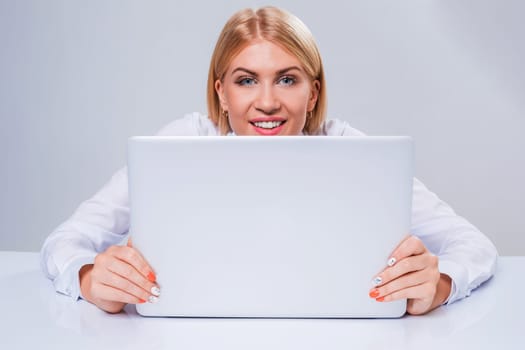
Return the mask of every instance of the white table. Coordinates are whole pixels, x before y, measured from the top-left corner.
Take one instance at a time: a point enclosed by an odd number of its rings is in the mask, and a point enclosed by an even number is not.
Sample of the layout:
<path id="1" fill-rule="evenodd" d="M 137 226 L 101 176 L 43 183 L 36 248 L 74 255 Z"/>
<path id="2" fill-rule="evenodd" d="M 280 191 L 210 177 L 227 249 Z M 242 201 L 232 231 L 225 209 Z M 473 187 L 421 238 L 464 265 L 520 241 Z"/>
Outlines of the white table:
<path id="1" fill-rule="evenodd" d="M 39 269 L 38 253 L 0 252 L 0 349 L 137 349 L 145 350 L 160 349 L 388 349 L 519 349 L 525 349 L 525 303 L 524 299 L 525 257 L 501 257 L 496 276 L 477 290 L 468 298 L 451 305 L 442 307 L 425 316 L 416 317 L 407 315 L 400 319 L 274 319 L 144 318 L 136 313 L 134 306 L 128 305 L 122 314 L 110 315 L 83 301 L 76 302 L 55 292 L 51 283 Z"/>

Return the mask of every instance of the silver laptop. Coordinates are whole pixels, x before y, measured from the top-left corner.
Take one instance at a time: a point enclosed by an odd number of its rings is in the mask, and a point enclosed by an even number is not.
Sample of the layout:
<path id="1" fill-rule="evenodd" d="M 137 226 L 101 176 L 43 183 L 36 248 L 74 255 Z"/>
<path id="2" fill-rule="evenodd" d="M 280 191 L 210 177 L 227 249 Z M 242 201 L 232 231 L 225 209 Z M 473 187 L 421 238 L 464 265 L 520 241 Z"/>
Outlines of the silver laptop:
<path id="1" fill-rule="evenodd" d="M 143 254 L 155 270 L 162 293 L 158 303 L 137 305 L 137 312 L 145 316 L 216 317 L 360 318 L 376 317 L 400 317 L 405 313 L 406 301 L 379 303 L 368 296 L 373 277 L 384 268 L 391 252 L 409 231 L 411 212 L 413 161 L 412 140 L 408 137 L 339 137 L 317 136 L 275 137 L 134 137 L 129 139 L 128 162 L 131 221 L 130 233 L 136 246 Z"/>

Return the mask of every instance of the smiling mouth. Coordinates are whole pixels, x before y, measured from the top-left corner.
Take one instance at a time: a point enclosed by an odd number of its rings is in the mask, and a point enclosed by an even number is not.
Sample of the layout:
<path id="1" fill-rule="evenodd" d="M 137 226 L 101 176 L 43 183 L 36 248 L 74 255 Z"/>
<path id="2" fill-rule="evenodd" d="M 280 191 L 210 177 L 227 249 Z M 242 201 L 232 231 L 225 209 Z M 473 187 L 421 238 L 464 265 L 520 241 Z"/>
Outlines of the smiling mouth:
<path id="1" fill-rule="evenodd" d="M 260 121 L 258 122 L 249 122 L 253 125 L 259 128 L 264 129 L 270 130 L 279 127 L 285 123 L 287 121 Z"/>

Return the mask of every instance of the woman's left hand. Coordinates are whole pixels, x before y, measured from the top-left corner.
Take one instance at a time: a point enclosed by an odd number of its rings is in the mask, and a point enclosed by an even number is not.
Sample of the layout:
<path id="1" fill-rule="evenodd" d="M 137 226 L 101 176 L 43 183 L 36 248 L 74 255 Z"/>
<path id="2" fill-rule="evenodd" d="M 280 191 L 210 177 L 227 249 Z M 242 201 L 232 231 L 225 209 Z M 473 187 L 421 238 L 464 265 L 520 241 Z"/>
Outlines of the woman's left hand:
<path id="1" fill-rule="evenodd" d="M 439 306 L 448 298 L 451 288 L 451 280 L 449 276 L 440 273 L 438 266 L 438 257 L 430 253 L 418 237 L 411 235 L 404 239 L 393 252 L 386 268 L 373 279 L 376 285 L 369 293 L 370 297 L 374 298 L 379 302 L 387 302 L 402 299 L 407 299 L 407 313 L 415 315 L 424 314 Z"/>

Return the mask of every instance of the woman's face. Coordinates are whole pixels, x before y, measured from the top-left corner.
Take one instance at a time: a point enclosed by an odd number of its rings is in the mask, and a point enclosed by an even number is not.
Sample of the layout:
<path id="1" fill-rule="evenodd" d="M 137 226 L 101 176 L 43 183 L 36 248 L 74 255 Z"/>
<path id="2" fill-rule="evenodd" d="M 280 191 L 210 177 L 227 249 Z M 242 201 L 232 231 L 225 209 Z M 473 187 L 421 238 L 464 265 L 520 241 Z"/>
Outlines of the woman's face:
<path id="1" fill-rule="evenodd" d="M 297 135 L 301 133 L 306 123 L 306 116 L 315 106 L 317 100 L 320 83 L 316 80 L 312 82 L 304 70 L 299 60 L 279 46 L 268 41 L 259 39 L 250 44 L 234 57 L 227 70 L 222 81 L 215 81 L 215 88 L 220 100 L 222 109 L 228 112 L 230 125 L 236 135 Z"/>

